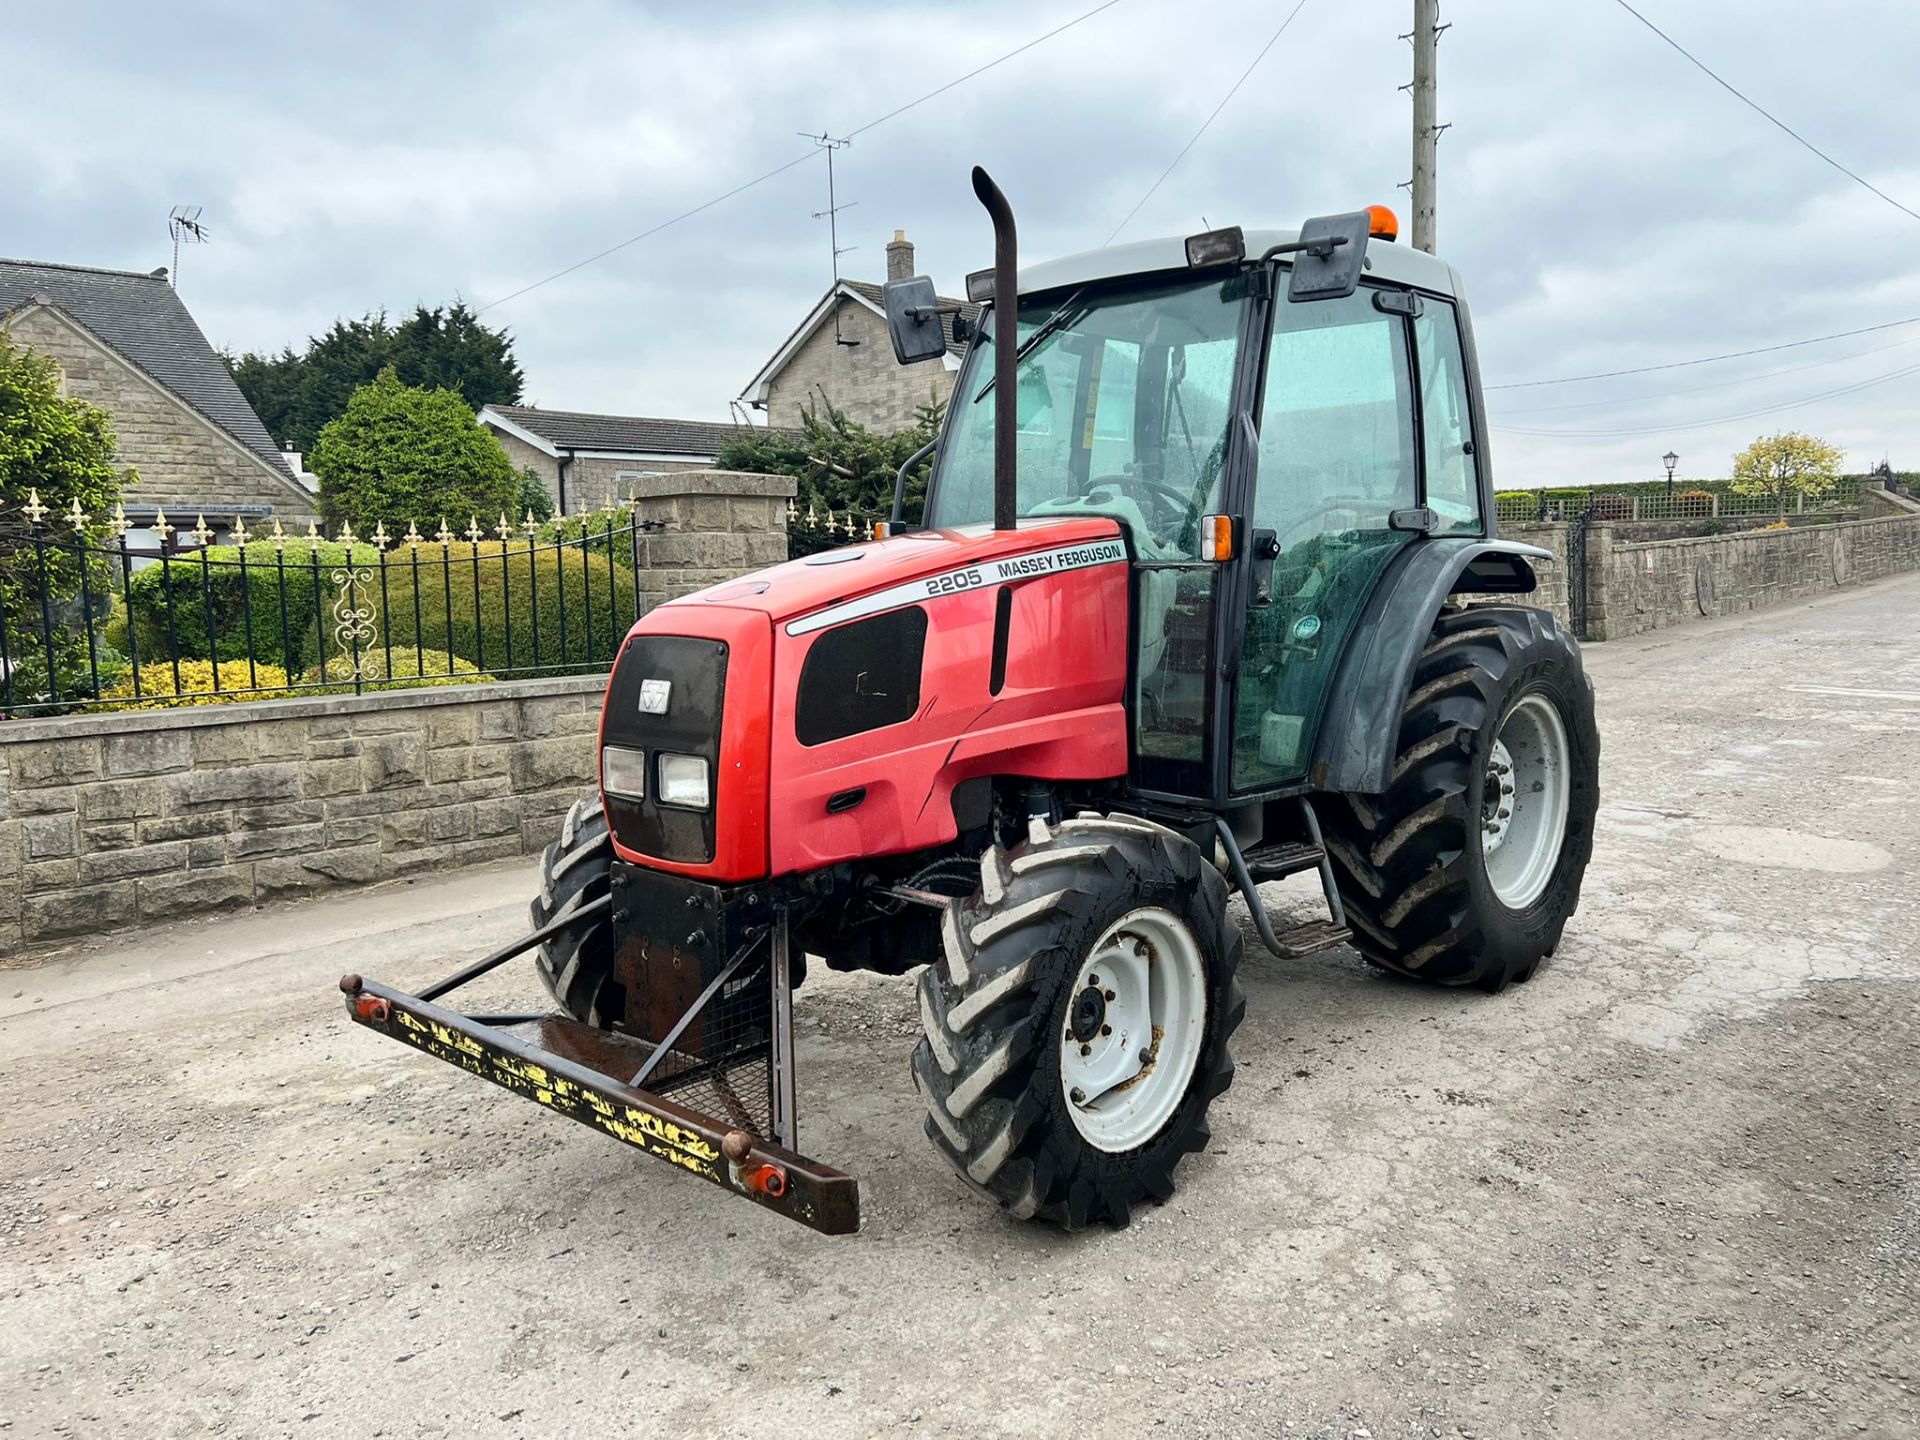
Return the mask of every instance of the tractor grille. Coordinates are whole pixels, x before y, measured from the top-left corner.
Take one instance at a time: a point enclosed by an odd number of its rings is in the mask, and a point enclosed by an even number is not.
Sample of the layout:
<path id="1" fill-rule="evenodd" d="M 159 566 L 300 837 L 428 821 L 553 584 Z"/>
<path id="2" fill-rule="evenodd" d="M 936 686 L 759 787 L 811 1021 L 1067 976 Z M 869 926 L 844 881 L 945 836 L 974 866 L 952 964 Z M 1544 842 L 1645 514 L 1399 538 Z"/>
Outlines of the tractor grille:
<path id="1" fill-rule="evenodd" d="M 642 634 L 629 639 L 614 669 L 607 692 L 603 743 L 641 750 L 647 755 L 645 797 L 639 800 L 608 794 L 605 799 L 609 825 L 619 843 L 630 851 L 680 863 L 705 864 L 714 859 L 716 816 L 722 801 L 719 744 L 728 655 L 726 643 L 710 639 Z M 659 804 L 658 756 L 663 753 L 696 756 L 707 760 L 712 802 L 702 811 Z M 666 684 L 665 713 L 645 713 L 640 709 L 643 686 L 650 680 Z"/>

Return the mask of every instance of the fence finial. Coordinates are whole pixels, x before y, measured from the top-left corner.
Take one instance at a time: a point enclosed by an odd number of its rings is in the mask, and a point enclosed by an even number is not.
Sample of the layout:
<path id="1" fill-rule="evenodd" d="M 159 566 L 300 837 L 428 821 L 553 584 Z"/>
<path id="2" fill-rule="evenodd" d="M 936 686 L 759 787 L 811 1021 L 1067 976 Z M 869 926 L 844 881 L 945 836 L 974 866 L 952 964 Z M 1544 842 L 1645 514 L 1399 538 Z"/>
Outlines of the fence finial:
<path id="1" fill-rule="evenodd" d="M 274 546 L 277 555 L 283 555 L 285 546 L 289 537 L 285 533 L 281 520 L 276 515 L 273 520 L 273 530 L 269 537 L 270 543 Z"/>
<path id="2" fill-rule="evenodd" d="M 123 542 L 127 533 L 132 527 L 126 516 L 123 504 L 117 501 L 109 524 L 110 531 L 115 537 Z"/>
<path id="3" fill-rule="evenodd" d="M 504 510 L 499 513 L 496 531 L 504 550 L 511 534 L 511 527 Z"/>
<path id="4" fill-rule="evenodd" d="M 485 538 L 485 531 L 478 525 L 477 516 L 470 512 L 470 521 L 469 526 L 465 533 L 467 540 L 476 546 Z"/>
<path id="5" fill-rule="evenodd" d="M 450 531 L 444 516 L 440 520 L 439 528 L 434 539 L 444 547 L 449 546 L 455 534 Z"/>
<path id="6" fill-rule="evenodd" d="M 409 548 L 410 552 L 417 551 L 418 546 L 423 542 L 423 538 L 418 532 L 415 523 L 410 519 L 408 530 L 402 538 Z"/>
<path id="7" fill-rule="evenodd" d="M 243 549 L 254 537 L 246 528 L 244 516 L 237 516 L 229 537 L 231 543 Z"/>
<path id="8" fill-rule="evenodd" d="M 49 512 L 49 508 L 41 501 L 36 487 L 31 487 L 29 494 L 29 499 L 23 507 L 23 511 L 31 523 L 38 526 Z"/>
<path id="9" fill-rule="evenodd" d="M 197 514 L 196 519 L 196 525 L 188 532 L 194 536 L 199 547 L 205 549 L 214 537 L 214 532 L 207 526 L 203 514 Z"/>
<path id="10" fill-rule="evenodd" d="M 78 496 L 71 497 L 70 507 L 65 518 L 75 531 L 82 531 L 90 519 L 88 513 L 81 508 Z"/>
<path id="11" fill-rule="evenodd" d="M 167 545 L 169 536 L 176 532 L 176 528 L 167 521 L 163 508 L 156 507 L 155 517 L 153 523 L 150 527 L 159 538 L 163 548 Z"/>
<path id="12" fill-rule="evenodd" d="M 384 529 L 384 519 L 376 521 L 376 527 L 370 539 L 378 551 L 383 552 L 392 541 Z"/>
<path id="13" fill-rule="evenodd" d="M 521 527 L 531 542 L 536 535 L 539 527 L 530 506 L 526 511 L 525 517 Z"/>
<path id="14" fill-rule="evenodd" d="M 321 538 L 318 524 L 317 517 L 310 517 L 309 523 L 308 540 L 314 542 L 318 542 Z"/>
<path id="15" fill-rule="evenodd" d="M 337 537 L 338 542 L 350 550 L 357 540 L 352 528 L 350 519 L 343 519 Z M 351 558 L 349 554 L 349 562 Z"/>

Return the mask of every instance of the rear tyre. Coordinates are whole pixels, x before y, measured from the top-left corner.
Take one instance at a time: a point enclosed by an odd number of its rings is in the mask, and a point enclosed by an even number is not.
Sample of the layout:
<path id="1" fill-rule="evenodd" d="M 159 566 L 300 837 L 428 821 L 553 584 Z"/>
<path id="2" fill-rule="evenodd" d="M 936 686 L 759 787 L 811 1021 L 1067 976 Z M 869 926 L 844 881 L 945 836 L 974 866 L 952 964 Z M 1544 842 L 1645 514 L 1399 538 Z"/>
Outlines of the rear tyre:
<path id="1" fill-rule="evenodd" d="M 942 959 L 921 973 L 919 993 L 924 1032 L 912 1059 L 913 1074 L 928 1106 L 927 1135 L 962 1176 L 1020 1218 L 1040 1218 L 1072 1230 L 1098 1220 L 1124 1226 L 1138 1202 L 1169 1198 L 1178 1162 L 1208 1143 L 1207 1108 L 1233 1079 L 1228 1043 L 1246 1008 L 1236 977 L 1243 942 L 1226 915 L 1226 883 L 1187 838 L 1144 821 L 1114 817 L 1071 819 L 1052 831 L 1036 822 L 1031 840 L 1004 854 L 995 846 L 982 858 L 980 890 L 947 908 Z"/>
<path id="2" fill-rule="evenodd" d="M 1575 644 L 1548 613 L 1529 609 L 1482 606 L 1440 615 L 1418 663 L 1403 713 L 1390 786 L 1381 796 L 1351 796 L 1325 807 L 1326 840 L 1356 948 L 1382 968 L 1443 985 L 1476 985 L 1492 993 L 1528 978 L 1555 947 L 1575 908 L 1592 845 L 1599 747 L 1591 688 Z"/>
<path id="3" fill-rule="evenodd" d="M 624 1015 L 625 989 L 614 976 L 616 951 L 611 917 L 605 912 L 586 924 L 569 928 L 541 945 L 536 954 L 536 967 L 544 984 L 564 1011 L 573 1018 L 606 1029 Z M 560 838 L 546 849 L 541 860 L 541 892 L 530 908 L 535 929 L 610 893 L 613 854 L 608 827 L 598 794 L 582 796 L 567 812 Z"/>

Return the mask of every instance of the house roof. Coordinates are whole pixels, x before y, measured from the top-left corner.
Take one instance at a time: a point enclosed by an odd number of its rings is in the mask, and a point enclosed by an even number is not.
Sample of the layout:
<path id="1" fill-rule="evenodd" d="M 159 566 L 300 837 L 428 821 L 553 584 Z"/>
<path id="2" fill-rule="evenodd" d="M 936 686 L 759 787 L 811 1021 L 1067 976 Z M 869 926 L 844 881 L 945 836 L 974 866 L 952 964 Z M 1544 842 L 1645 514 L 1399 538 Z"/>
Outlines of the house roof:
<path id="1" fill-rule="evenodd" d="M 0 316 L 37 302 L 55 307 L 289 481 L 293 477 L 264 426 L 162 272 L 134 272 L 0 258 Z"/>
<path id="2" fill-rule="evenodd" d="M 742 391 L 741 398 L 756 405 L 765 405 L 771 382 L 807 339 L 831 317 L 838 297 L 850 298 L 881 316 L 885 315 L 884 292 L 881 285 L 870 282 L 843 279 L 825 293 L 817 304 L 783 342 Z M 955 315 L 948 314 L 941 317 L 949 357 L 949 369 L 965 349 L 965 344 L 956 340 L 953 325 Z M 937 303 L 958 305 L 967 322 L 977 322 L 981 307 L 969 301 L 940 296 Z"/>
<path id="3" fill-rule="evenodd" d="M 736 424 L 552 410 L 532 406 L 499 404 L 484 406 L 477 417 L 482 424 L 492 424 L 553 456 L 565 451 L 624 456 L 712 460 L 722 444 L 735 436 L 742 427 Z"/>

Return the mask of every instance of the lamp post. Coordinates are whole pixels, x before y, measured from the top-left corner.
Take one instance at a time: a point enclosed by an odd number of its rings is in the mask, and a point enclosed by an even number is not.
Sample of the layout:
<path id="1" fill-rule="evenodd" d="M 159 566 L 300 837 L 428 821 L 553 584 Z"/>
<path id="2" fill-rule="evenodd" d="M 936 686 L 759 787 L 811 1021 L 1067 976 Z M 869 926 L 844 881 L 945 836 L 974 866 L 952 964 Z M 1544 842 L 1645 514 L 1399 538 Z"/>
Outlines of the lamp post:
<path id="1" fill-rule="evenodd" d="M 1661 457 L 1667 473 L 1667 496 L 1670 506 L 1673 499 L 1673 487 L 1674 473 L 1679 456 L 1670 450 Z"/>

